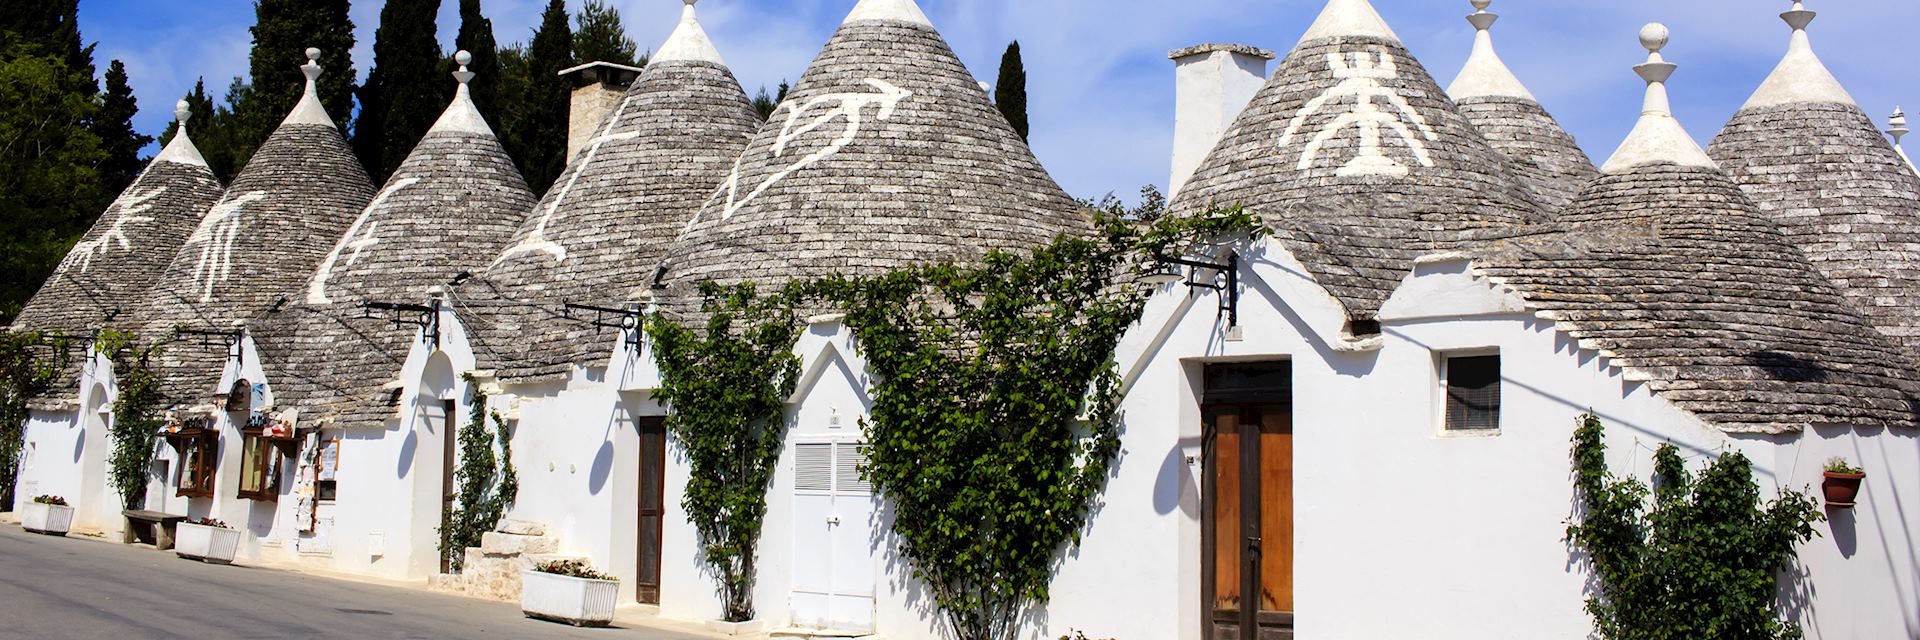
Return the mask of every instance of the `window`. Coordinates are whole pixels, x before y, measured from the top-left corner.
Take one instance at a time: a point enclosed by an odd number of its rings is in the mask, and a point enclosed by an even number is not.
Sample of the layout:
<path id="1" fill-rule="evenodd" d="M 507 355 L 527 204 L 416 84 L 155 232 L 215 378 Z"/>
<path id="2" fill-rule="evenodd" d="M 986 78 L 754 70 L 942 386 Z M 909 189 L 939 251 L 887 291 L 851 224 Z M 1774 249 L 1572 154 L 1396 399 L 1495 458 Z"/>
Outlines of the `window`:
<path id="1" fill-rule="evenodd" d="M 1499 429 L 1500 397 L 1500 359 L 1497 354 L 1489 355 L 1452 356 L 1445 358 L 1442 372 L 1445 388 L 1445 430 L 1451 432 L 1493 431 Z"/>
<path id="2" fill-rule="evenodd" d="M 328 502 L 336 501 L 337 496 L 337 483 L 340 441 L 336 439 L 320 440 L 320 447 L 317 457 L 317 468 L 315 478 L 315 501 Z"/>
<path id="3" fill-rule="evenodd" d="M 283 453 L 277 441 L 264 437 L 262 430 L 249 428 L 243 431 L 244 436 L 241 466 L 240 485 L 237 498 L 262 501 L 276 501 L 280 492 L 280 485 Z"/>
<path id="4" fill-rule="evenodd" d="M 219 438 L 216 432 L 208 430 L 197 430 L 192 433 L 183 432 L 178 437 L 176 446 L 182 460 L 177 481 L 177 497 L 213 497 L 219 456 Z"/>

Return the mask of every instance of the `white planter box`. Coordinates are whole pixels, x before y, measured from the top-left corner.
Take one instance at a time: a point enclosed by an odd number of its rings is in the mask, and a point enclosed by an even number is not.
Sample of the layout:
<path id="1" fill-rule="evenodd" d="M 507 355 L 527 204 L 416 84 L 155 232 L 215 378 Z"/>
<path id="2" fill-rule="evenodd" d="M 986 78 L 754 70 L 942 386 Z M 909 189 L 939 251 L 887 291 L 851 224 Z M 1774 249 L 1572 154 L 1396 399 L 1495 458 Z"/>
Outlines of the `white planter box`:
<path id="1" fill-rule="evenodd" d="M 756 637 L 764 635 L 769 627 L 766 621 L 760 620 L 750 620 L 743 622 L 709 621 L 705 624 L 709 631 L 723 635 L 737 637 Z"/>
<path id="2" fill-rule="evenodd" d="M 219 564 L 231 564 L 237 553 L 240 541 L 240 530 L 234 529 L 212 527 L 182 522 L 178 526 L 174 549 L 179 557 Z"/>
<path id="3" fill-rule="evenodd" d="M 523 612 L 527 617 L 566 623 L 578 626 L 601 627 L 610 625 L 614 617 L 619 585 L 617 581 L 584 579 L 532 571 L 523 573 L 521 600 Z"/>
<path id="4" fill-rule="evenodd" d="M 28 503 L 22 514 L 22 524 L 25 529 L 31 532 L 59 536 L 65 536 L 70 530 L 75 511 L 74 507 L 34 503 Z"/>

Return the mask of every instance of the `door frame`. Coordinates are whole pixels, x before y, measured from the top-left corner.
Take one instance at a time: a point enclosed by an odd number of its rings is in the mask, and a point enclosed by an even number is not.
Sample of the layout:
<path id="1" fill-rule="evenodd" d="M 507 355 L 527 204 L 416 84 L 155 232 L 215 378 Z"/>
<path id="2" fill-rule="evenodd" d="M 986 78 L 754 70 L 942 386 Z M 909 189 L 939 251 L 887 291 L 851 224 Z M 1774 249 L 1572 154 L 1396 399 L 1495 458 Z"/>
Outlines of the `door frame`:
<path id="1" fill-rule="evenodd" d="M 440 502 L 441 509 L 439 518 L 440 526 L 443 531 L 451 524 L 448 518 L 459 491 L 455 478 L 458 462 L 458 446 L 457 429 L 458 401 L 453 399 L 441 399 L 439 403 L 442 414 L 441 424 L 443 445 L 442 458 Z M 452 569 L 451 557 L 445 549 L 438 552 L 439 560 L 439 570 L 441 574 L 449 574 Z"/>
<path id="2" fill-rule="evenodd" d="M 1237 412 L 1236 426 L 1239 430 L 1240 517 L 1244 533 L 1238 539 L 1264 542 L 1261 473 L 1248 473 L 1262 466 L 1262 411 L 1277 408 L 1287 411 L 1290 434 L 1293 429 L 1292 374 L 1289 360 L 1205 364 L 1202 379 L 1211 384 L 1217 372 L 1223 374 L 1238 369 L 1264 368 L 1270 371 L 1285 370 L 1285 386 L 1225 388 L 1205 386 L 1200 411 L 1202 421 L 1201 474 L 1202 577 L 1201 636 L 1204 640 L 1215 640 L 1217 619 L 1215 601 L 1217 593 L 1219 535 L 1217 517 L 1218 486 L 1214 467 L 1218 433 L 1215 417 L 1229 411 Z M 1261 553 L 1248 546 L 1240 562 L 1242 603 L 1235 623 L 1240 627 L 1240 640 L 1260 640 L 1262 619 L 1272 625 L 1291 630 L 1295 611 L 1262 614 L 1260 610 Z"/>

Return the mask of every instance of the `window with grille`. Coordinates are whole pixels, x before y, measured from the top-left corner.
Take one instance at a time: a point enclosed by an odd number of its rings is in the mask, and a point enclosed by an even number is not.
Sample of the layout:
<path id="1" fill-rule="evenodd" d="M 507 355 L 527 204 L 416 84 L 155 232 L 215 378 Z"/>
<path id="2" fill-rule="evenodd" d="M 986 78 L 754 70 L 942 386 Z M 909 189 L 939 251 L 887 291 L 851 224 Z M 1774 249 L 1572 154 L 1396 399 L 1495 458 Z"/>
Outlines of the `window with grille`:
<path id="1" fill-rule="evenodd" d="M 240 482 L 237 498 L 260 501 L 276 501 L 280 492 L 280 487 L 283 452 L 273 441 L 265 437 L 260 429 L 244 429 Z"/>
<path id="2" fill-rule="evenodd" d="M 1445 413 L 1445 430 L 1450 431 L 1487 431 L 1499 429 L 1501 390 L 1500 359 L 1498 355 L 1445 357 L 1443 371 L 1446 392 Z"/>

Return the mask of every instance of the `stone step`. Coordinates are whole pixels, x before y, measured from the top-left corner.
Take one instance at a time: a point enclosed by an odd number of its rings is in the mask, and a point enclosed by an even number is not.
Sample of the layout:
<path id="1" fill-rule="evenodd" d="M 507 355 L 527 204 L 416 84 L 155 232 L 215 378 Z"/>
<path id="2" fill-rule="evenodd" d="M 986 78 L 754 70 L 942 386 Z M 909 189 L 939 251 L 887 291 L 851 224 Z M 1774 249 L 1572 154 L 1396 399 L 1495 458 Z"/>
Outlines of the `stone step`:
<path id="1" fill-rule="evenodd" d="M 852 631 L 828 629 L 798 628 L 790 627 L 773 630 L 769 634 L 769 639 L 798 640 L 885 640 L 885 636 L 875 635 L 862 631 Z"/>
<path id="2" fill-rule="evenodd" d="M 513 535 L 534 536 L 544 536 L 548 533 L 545 525 L 535 522 L 520 520 L 505 520 L 496 528 L 499 532 Z"/>
<path id="3" fill-rule="evenodd" d="M 558 550 L 559 542 L 556 538 L 541 536 L 512 534 L 499 532 L 483 533 L 480 549 L 484 554 L 494 556 L 510 556 L 552 553 Z"/>

